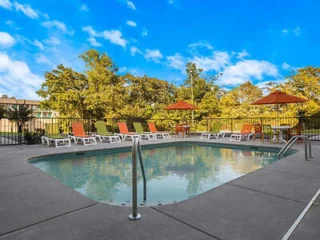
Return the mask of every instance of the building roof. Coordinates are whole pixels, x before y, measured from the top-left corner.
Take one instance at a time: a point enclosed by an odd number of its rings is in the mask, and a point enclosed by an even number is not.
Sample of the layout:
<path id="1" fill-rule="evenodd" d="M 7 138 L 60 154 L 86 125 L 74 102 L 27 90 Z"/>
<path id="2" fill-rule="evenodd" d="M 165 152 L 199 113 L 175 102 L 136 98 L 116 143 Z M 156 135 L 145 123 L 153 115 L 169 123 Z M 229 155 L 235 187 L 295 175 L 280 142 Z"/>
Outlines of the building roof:
<path id="1" fill-rule="evenodd" d="M 31 100 L 15 99 L 0 99 L 0 104 L 24 104 L 38 106 L 40 105 L 40 101 L 36 100 Z"/>

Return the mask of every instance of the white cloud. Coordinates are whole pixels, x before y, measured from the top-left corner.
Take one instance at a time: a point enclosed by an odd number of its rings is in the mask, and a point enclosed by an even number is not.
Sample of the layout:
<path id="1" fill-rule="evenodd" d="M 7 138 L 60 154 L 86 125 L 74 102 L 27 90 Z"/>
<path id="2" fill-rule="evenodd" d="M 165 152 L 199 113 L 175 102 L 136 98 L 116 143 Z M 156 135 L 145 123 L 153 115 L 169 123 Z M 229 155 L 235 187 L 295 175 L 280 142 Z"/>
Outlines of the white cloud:
<path id="1" fill-rule="evenodd" d="M 160 51 L 161 50 L 156 49 L 154 50 L 146 49 L 146 52 L 144 56 L 146 60 L 151 60 L 155 62 L 156 62 L 160 61 L 158 60 L 164 57 L 163 56 Z"/>
<path id="2" fill-rule="evenodd" d="M 213 47 L 209 42 L 205 41 L 198 41 L 200 42 L 189 44 L 188 46 L 190 50 L 191 53 L 195 55 L 198 54 L 198 49 L 200 48 L 204 48 L 210 50 L 214 49 L 213 48 Z"/>
<path id="3" fill-rule="evenodd" d="M 102 44 L 98 42 L 97 41 L 94 37 L 91 37 L 87 39 L 90 43 L 91 47 L 92 46 L 98 47 L 103 45 Z"/>
<path id="4" fill-rule="evenodd" d="M 12 5 L 12 3 L 8 0 L 0 0 L 0 7 L 2 7 L 6 9 L 11 9 Z"/>
<path id="5" fill-rule="evenodd" d="M 174 4 L 174 0 L 168 0 L 169 5 L 170 4 Z"/>
<path id="6" fill-rule="evenodd" d="M 82 4 L 80 7 L 80 11 L 88 12 L 89 10 L 87 5 L 86 4 Z"/>
<path id="7" fill-rule="evenodd" d="M 295 27 L 297 28 L 289 29 L 282 29 L 281 31 L 281 35 L 284 36 L 290 35 L 292 34 L 296 36 L 299 36 L 301 34 L 301 30 L 300 27 Z"/>
<path id="8" fill-rule="evenodd" d="M 136 22 L 128 20 L 126 23 L 128 26 L 135 27 L 137 26 Z"/>
<path id="9" fill-rule="evenodd" d="M 227 65 L 229 64 L 230 60 L 230 55 L 226 52 L 218 51 L 214 51 L 211 56 L 195 56 L 191 59 L 189 59 L 189 61 L 193 62 L 200 68 L 204 70 L 202 71 L 219 71 Z"/>
<path id="10" fill-rule="evenodd" d="M 237 59 L 241 59 L 241 60 L 245 58 L 246 57 L 250 57 L 250 54 L 245 50 L 240 51 L 242 52 L 238 52 L 236 57 Z"/>
<path id="11" fill-rule="evenodd" d="M 58 29 L 64 33 L 70 35 L 74 35 L 74 31 L 69 31 L 66 26 L 65 23 L 55 20 L 51 21 L 47 21 L 42 23 L 41 25 L 47 28 L 54 28 L 54 27 Z"/>
<path id="12" fill-rule="evenodd" d="M 172 68 L 181 70 L 182 72 L 185 71 L 186 64 L 187 60 L 179 53 L 174 54 L 176 55 L 170 56 L 169 56 L 166 58 L 170 67 Z"/>
<path id="13" fill-rule="evenodd" d="M 130 49 L 131 55 L 134 56 L 137 54 L 143 54 L 141 50 L 138 48 L 134 46 L 133 45 Z"/>
<path id="14" fill-rule="evenodd" d="M 40 53 L 38 54 L 36 54 L 36 62 L 39 64 L 43 64 L 51 66 L 53 66 L 52 60 L 51 62 L 44 54 Z"/>
<path id="15" fill-rule="evenodd" d="M 14 38 L 9 34 L 5 32 L 0 32 L 0 48 L 8 48 L 12 47 L 15 43 L 16 42 Z"/>
<path id="16" fill-rule="evenodd" d="M 44 46 L 40 41 L 36 40 L 32 43 L 35 45 L 35 46 L 42 50 L 44 50 Z"/>
<path id="17" fill-rule="evenodd" d="M 291 68 L 291 66 L 287 63 L 285 62 L 281 65 L 282 69 L 285 69 L 286 70 Z"/>
<path id="18" fill-rule="evenodd" d="M 81 28 L 83 29 L 82 30 L 85 32 L 86 32 L 91 36 L 95 37 L 102 36 L 102 34 L 95 31 L 92 26 L 85 26 Z"/>
<path id="19" fill-rule="evenodd" d="M 20 11 L 30 18 L 35 19 L 39 18 L 39 15 L 37 11 L 31 8 L 31 6 L 27 4 L 21 4 L 15 1 L 14 1 L 13 5 L 14 5 L 16 11 L 18 12 Z"/>
<path id="20" fill-rule="evenodd" d="M 142 31 L 141 35 L 144 37 L 146 37 L 148 34 L 148 30 L 144 28 Z"/>
<path id="21" fill-rule="evenodd" d="M 259 80 L 263 80 L 263 76 L 278 77 L 280 76 L 277 67 L 273 64 L 269 62 L 265 61 L 251 60 L 243 60 L 231 65 L 226 67 L 223 72 L 223 76 L 219 79 L 219 83 L 232 85 L 236 85 L 241 84 L 249 80 L 254 79 Z"/>
<path id="22" fill-rule="evenodd" d="M 58 38 L 54 37 L 50 37 L 49 39 L 44 40 L 45 43 L 49 45 L 60 45 L 60 40 Z"/>
<path id="23" fill-rule="evenodd" d="M 0 87 L 6 90 L 6 94 L 20 98 L 38 99 L 39 98 L 36 94 L 35 91 L 40 88 L 40 86 L 43 81 L 41 77 L 31 72 L 31 71 L 26 63 L 21 61 L 17 61 L 10 59 L 6 53 L 0 52 Z"/>
<path id="24" fill-rule="evenodd" d="M 105 30 L 103 33 L 103 37 L 107 40 L 114 44 L 119 45 L 125 48 L 127 43 L 127 39 L 126 41 L 122 36 L 122 33 L 118 30 Z"/>
<path id="25" fill-rule="evenodd" d="M 130 9 L 135 10 L 136 10 L 136 8 L 134 4 L 132 3 L 134 2 L 128 1 L 127 0 L 127 5 Z"/>

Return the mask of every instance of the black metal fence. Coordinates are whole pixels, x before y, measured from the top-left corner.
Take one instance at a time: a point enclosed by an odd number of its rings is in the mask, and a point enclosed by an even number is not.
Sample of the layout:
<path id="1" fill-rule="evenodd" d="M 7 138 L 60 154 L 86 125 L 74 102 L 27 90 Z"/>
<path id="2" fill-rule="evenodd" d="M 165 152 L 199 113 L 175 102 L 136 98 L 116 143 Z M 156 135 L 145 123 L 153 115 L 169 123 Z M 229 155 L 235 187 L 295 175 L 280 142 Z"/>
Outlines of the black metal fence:
<path id="1" fill-rule="evenodd" d="M 96 132 L 94 124 L 97 121 L 94 119 L 68 118 L 35 118 L 22 124 L 15 119 L 0 119 L 0 145 L 11 145 L 36 143 L 40 142 L 41 135 L 45 135 L 45 124 L 58 124 L 59 128 L 61 134 L 71 134 L 72 130 L 71 126 L 73 122 L 79 122 L 83 123 L 85 131 L 89 134 Z M 244 123 L 252 123 L 269 124 L 273 126 L 278 126 L 284 124 L 292 126 L 296 126 L 298 124 L 302 125 L 302 134 L 308 135 L 316 140 L 320 140 L 320 117 L 252 117 L 248 118 L 211 118 L 200 120 L 186 120 L 191 127 L 191 132 L 194 134 L 205 131 L 210 131 L 213 123 L 217 121 L 222 122 L 222 130 L 229 133 L 239 132 Z M 150 119 L 148 120 L 141 121 L 144 131 L 149 131 L 147 124 L 148 121 L 156 122 L 157 130 L 175 132 L 175 125 L 179 123 L 179 120 L 169 119 Z M 108 131 L 113 133 L 118 132 L 117 122 L 126 122 L 128 127 L 129 131 L 134 131 L 133 124 L 134 120 L 110 118 L 104 120 Z"/>

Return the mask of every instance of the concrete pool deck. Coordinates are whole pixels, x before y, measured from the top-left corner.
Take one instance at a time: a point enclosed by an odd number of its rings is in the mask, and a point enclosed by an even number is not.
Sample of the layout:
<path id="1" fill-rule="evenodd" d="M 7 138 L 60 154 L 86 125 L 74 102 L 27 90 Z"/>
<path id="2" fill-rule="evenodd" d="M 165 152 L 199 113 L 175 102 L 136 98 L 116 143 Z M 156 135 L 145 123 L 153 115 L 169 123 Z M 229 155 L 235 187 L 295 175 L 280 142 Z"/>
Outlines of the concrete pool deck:
<path id="1" fill-rule="evenodd" d="M 309 161 L 304 160 L 303 143 L 294 146 L 299 152 L 256 171 L 234 180 L 188 200 L 164 206 L 139 208 L 139 212 L 143 217 L 138 221 L 131 221 L 127 218 L 132 208 L 106 205 L 90 200 L 27 162 L 31 158 L 36 156 L 76 151 L 87 151 L 97 149 L 131 146 L 130 141 L 119 144 L 100 143 L 96 146 L 88 146 L 74 145 L 70 148 L 56 148 L 39 145 L 7 146 L 0 147 L 0 239 L 123 239 L 219 239 L 223 240 L 252 239 L 281 239 L 292 225 L 320 187 L 320 142 L 313 142 L 312 151 L 314 158 Z M 307 213 L 289 239 L 320 239 L 320 199 L 318 198 Z M 240 144 L 262 146 L 280 147 L 284 144 L 271 144 L 266 141 L 263 145 L 260 140 L 255 141 L 229 142 L 228 138 L 213 140 L 202 140 L 194 138 L 148 141 L 143 141 L 141 145 L 177 141 L 193 141 Z"/>

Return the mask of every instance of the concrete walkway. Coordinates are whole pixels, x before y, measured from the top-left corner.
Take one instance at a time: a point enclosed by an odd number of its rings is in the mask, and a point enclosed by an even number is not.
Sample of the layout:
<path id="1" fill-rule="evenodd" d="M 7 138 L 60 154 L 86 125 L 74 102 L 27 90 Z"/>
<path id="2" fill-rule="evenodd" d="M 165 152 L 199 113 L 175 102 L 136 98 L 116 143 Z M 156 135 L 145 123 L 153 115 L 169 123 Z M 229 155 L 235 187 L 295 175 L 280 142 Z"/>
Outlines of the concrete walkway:
<path id="1" fill-rule="evenodd" d="M 143 218 L 138 221 L 131 221 L 127 219 L 131 209 L 127 207 L 119 207 L 98 203 L 83 196 L 27 162 L 32 157 L 74 151 L 81 151 L 119 147 L 130 147 L 132 142 L 125 142 L 118 145 L 105 143 L 97 146 L 75 146 L 57 149 L 39 145 L 31 145 L 0 147 L 0 239 L 33 239 L 139 239 L 220 239 L 224 240 L 251 239 L 282 239 L 288 230 L 320 187 L 320 145 L 313 145 L 313 152 L 314 158 L 310 161 L 304 160 L 303 144 L 295 145 L 299 152 L 265 167 L 188 200 L 173 204 L 156 207 L 146 207 L 138 209 Z M 289 239 L 320 239 L 320 199 L 317 199 Z M 261 145 L 260 141 L 247 141 L 233 144 Z M 198 137 L 187 139 L 173 139 L 169 141 L 200 141 Z M 143 141 L 143 144 L 150 144 L 163 143 L 164 139 L 154 141 Z M 230 144 L 227 138 L 215 140 L 209 142 L 224 142 Z M 262 146 L 282 147 L 278 145 L 266 143 Z M 200 140 L 205 142 L 209 140 Z"/>

